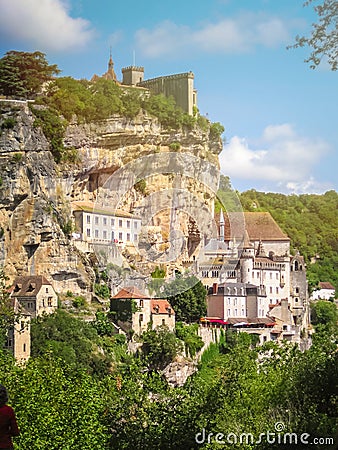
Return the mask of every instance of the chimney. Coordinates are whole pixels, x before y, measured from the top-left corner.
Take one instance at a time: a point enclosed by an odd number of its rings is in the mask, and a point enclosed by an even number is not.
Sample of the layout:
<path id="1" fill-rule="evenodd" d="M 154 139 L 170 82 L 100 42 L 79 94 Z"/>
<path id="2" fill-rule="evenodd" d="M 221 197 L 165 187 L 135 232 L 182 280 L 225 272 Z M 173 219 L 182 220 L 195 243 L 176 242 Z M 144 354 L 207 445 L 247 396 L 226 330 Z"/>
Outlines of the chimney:
<path id="1" fill-rule="evenodd" d="M 218 292 L 218 283 L 213 283 L 213 295 L 216 295 Z"/>

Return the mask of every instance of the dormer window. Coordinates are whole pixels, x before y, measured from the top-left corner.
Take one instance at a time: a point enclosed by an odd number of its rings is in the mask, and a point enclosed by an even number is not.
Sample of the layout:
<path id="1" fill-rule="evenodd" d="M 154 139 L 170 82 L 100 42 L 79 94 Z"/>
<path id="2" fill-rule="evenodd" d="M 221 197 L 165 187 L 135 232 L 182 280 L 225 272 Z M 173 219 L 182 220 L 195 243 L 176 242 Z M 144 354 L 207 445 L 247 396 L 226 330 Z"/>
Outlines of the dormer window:
<path id="1" fill-rule="evenodd" d="M 18 283 L 18 284 L 15 285 L 14 292 L 17 292 L 21 290 L 22 286 L 22 285 Z"/>
<path id="2" fill-rule="evenodd" d="M 27 292 L 32 292 L 34 291 L 36 286 L 35 283 L 30 283 L 28 287 Z"/>

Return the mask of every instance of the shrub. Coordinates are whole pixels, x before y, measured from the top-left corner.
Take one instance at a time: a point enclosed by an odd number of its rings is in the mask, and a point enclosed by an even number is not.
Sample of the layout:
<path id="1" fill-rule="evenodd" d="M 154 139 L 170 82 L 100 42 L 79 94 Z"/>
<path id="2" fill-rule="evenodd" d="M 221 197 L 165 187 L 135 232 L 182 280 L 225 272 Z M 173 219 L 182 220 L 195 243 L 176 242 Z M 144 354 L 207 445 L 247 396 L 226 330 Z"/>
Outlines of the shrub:
<path id="1" fill-rule="evenodd" d="M 4 129 L 13 129 L 16 124 L 16 122 L 15 118 L 11 117 L 4 119 L 3 123 L 1 124 L 1 128 Z"/>
<path id="2" fill-rule="evenodd" d="M 170 150 L 174 151 L 175 152 L 179 151 L 181 147 L 181 144 L 178 142 L 172 142 L 169 146 Z"/>
<path id="3" fill-rule="evenodd" d="M 222 135 L 225 130 L 224 126 L 218 122 L 217 122 L 210 124 L 210 137 L 214 139 L 218 138 Z"/>
<path id="4" fill-rule="evenodd" d="M 143 195 L 147 194 L 146 193 L 146 180 L 144 179 L 142 179 L 135 183 L 134 188 L 135 190 Z"/>
<path id="5" fill-rule="evenodd" d="M 16 163 L 18 163 L 22 161 L 23 155 L 22 153 L 14 153 L 13 158 L 12 156 L 12 161 Z"/>
<path id="6" fill-rule="evenodd" d="M 72 302 L 73 307 L 78 308 L 83 307 L 85 305 L 86 301 L 84 297 L 82 296 L 75 296 Z"/>

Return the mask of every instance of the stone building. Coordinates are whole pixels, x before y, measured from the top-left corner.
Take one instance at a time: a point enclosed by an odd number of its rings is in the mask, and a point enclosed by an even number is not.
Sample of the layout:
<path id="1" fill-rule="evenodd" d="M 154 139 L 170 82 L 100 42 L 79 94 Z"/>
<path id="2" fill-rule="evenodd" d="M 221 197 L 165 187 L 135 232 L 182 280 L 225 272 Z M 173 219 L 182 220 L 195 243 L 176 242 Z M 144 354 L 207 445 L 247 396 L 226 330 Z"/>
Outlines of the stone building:
<path id="1" fill-rule="evenodd" d="M 20 304 L 22 308 L 30 314 L 33 319 L 44 314 L 52 314 L 57 309 L 58 303 L 58 297 L 52 285 L 45 277 L 40 275 L 41 276 L 20 276 L 15 279 L 11 291 L 11 297 Z"/>
<path id="2" fill-rule="evenodd" d="M 165 324 L 172 332 L 175 328 L 175 313 L 169 302 L 165 299 L 153 299 L 139 291 L 136 287 L 128 287 L 122 289 L 115 295 L 111 298 L 110 309 L 111 313 L 116 324 L 125 332 L 132 332 L 139 335 L 148 330 L 148 324 L 151 324 L 152 329 Z"/>
<path id="3" fill-rule="evenodd" d="M 31 351 L 31 340 L 30 331 L 31 317 L 31 313 L 26 310 L 21 305 L 16 298 L 12 298 L 12 307 L 16 316 L 16 320 L 13 327 L 9 329 L 6 340 L 5 344 L 5 348 L 10 351 L 18 362 L 25 362 L 29 359 Z"/>
<path id="4" fill-rule="evenodd" d="M 260 327 L 267 323 L 278 323 L 277 329 L 265 336 L 266 339 L 274 338 L 273 333 L 279 338 L 288 331 L 291 340 L 298 339 L 300 330 L 309 328 L 309 312 L 305 262 L 303 257 L 298 254 L 294 256 L 290 256 L 290 240 L 273 219 L 269 213 L 229 213 L 225 219 L 222 212 L 219 219 L 219 238 L 207 243 L 203 250 L 199 259 L 196 264 L 197 270 L 208 291 L 208 317 L 218 317 L 232 325 L 241 323 L 252 328 L 255 323 Z M 286 318 L 288 322 L 282 323 Z"/>

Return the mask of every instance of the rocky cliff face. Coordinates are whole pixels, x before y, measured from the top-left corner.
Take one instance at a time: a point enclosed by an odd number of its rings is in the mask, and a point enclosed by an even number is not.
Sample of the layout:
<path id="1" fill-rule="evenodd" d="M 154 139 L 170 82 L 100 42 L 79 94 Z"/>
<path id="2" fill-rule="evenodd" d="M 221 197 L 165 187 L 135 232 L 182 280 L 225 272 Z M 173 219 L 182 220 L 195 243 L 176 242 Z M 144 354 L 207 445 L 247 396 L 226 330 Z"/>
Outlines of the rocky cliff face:
<path id="1" fill-rule="evenodd" d="M 174 190 L 190 193 L 199 207 L 203 205 L 212 210 L 213 199 L 218 183 L 218 155 L 221 149 L 220 140 L 210 140 L 208 133 L 200 130 L 182 131 L 163 129 L 155 119 L 142 115 L 132 120 L 119 117 L 113 117 L 100 123 L 82 124 L 73 123 L 68 126 L 64 141 L 65 146 L 76 149 L 80 161 L 75 164 L 56 164 L 50 151 L 50 146 L 41 129 L 34 124 L 34 117 L 26 102 L 1 102 L 0 142 L 0 264 L 4 264 L 7 275 L 11 278 L 19 274 L 44 274 L 52 281 L 57 291 L 88 292 L 93 280 L 93 272 L 90 256 L 78 251 L 69 237 L 70 201 L 110 201 L 117 195 L 111 190 L 118 181 L 119 207 L 145 214 L 152 213 L 151 224 L 169 228 L 171 199 L 169 194 L 167 208 L 148 212 L 152 205 L 145 206 L 147 197 L 160 192 Z M 188 213 L 182 211 L 175 219 L 185 234 L 191 234 L 191 239 L 185 257 L 191 256 L 198 241 L 198 228 Z M 129 177 L 133 176 L 131 188 L 122 188 L 121 181 Z M 141 179 L 146 180 L 142 191 L 132 186 Z M 175 154 L 180 162 L 173 165 Z M 161 197 L 159 205 L 164 203 Z"/>

